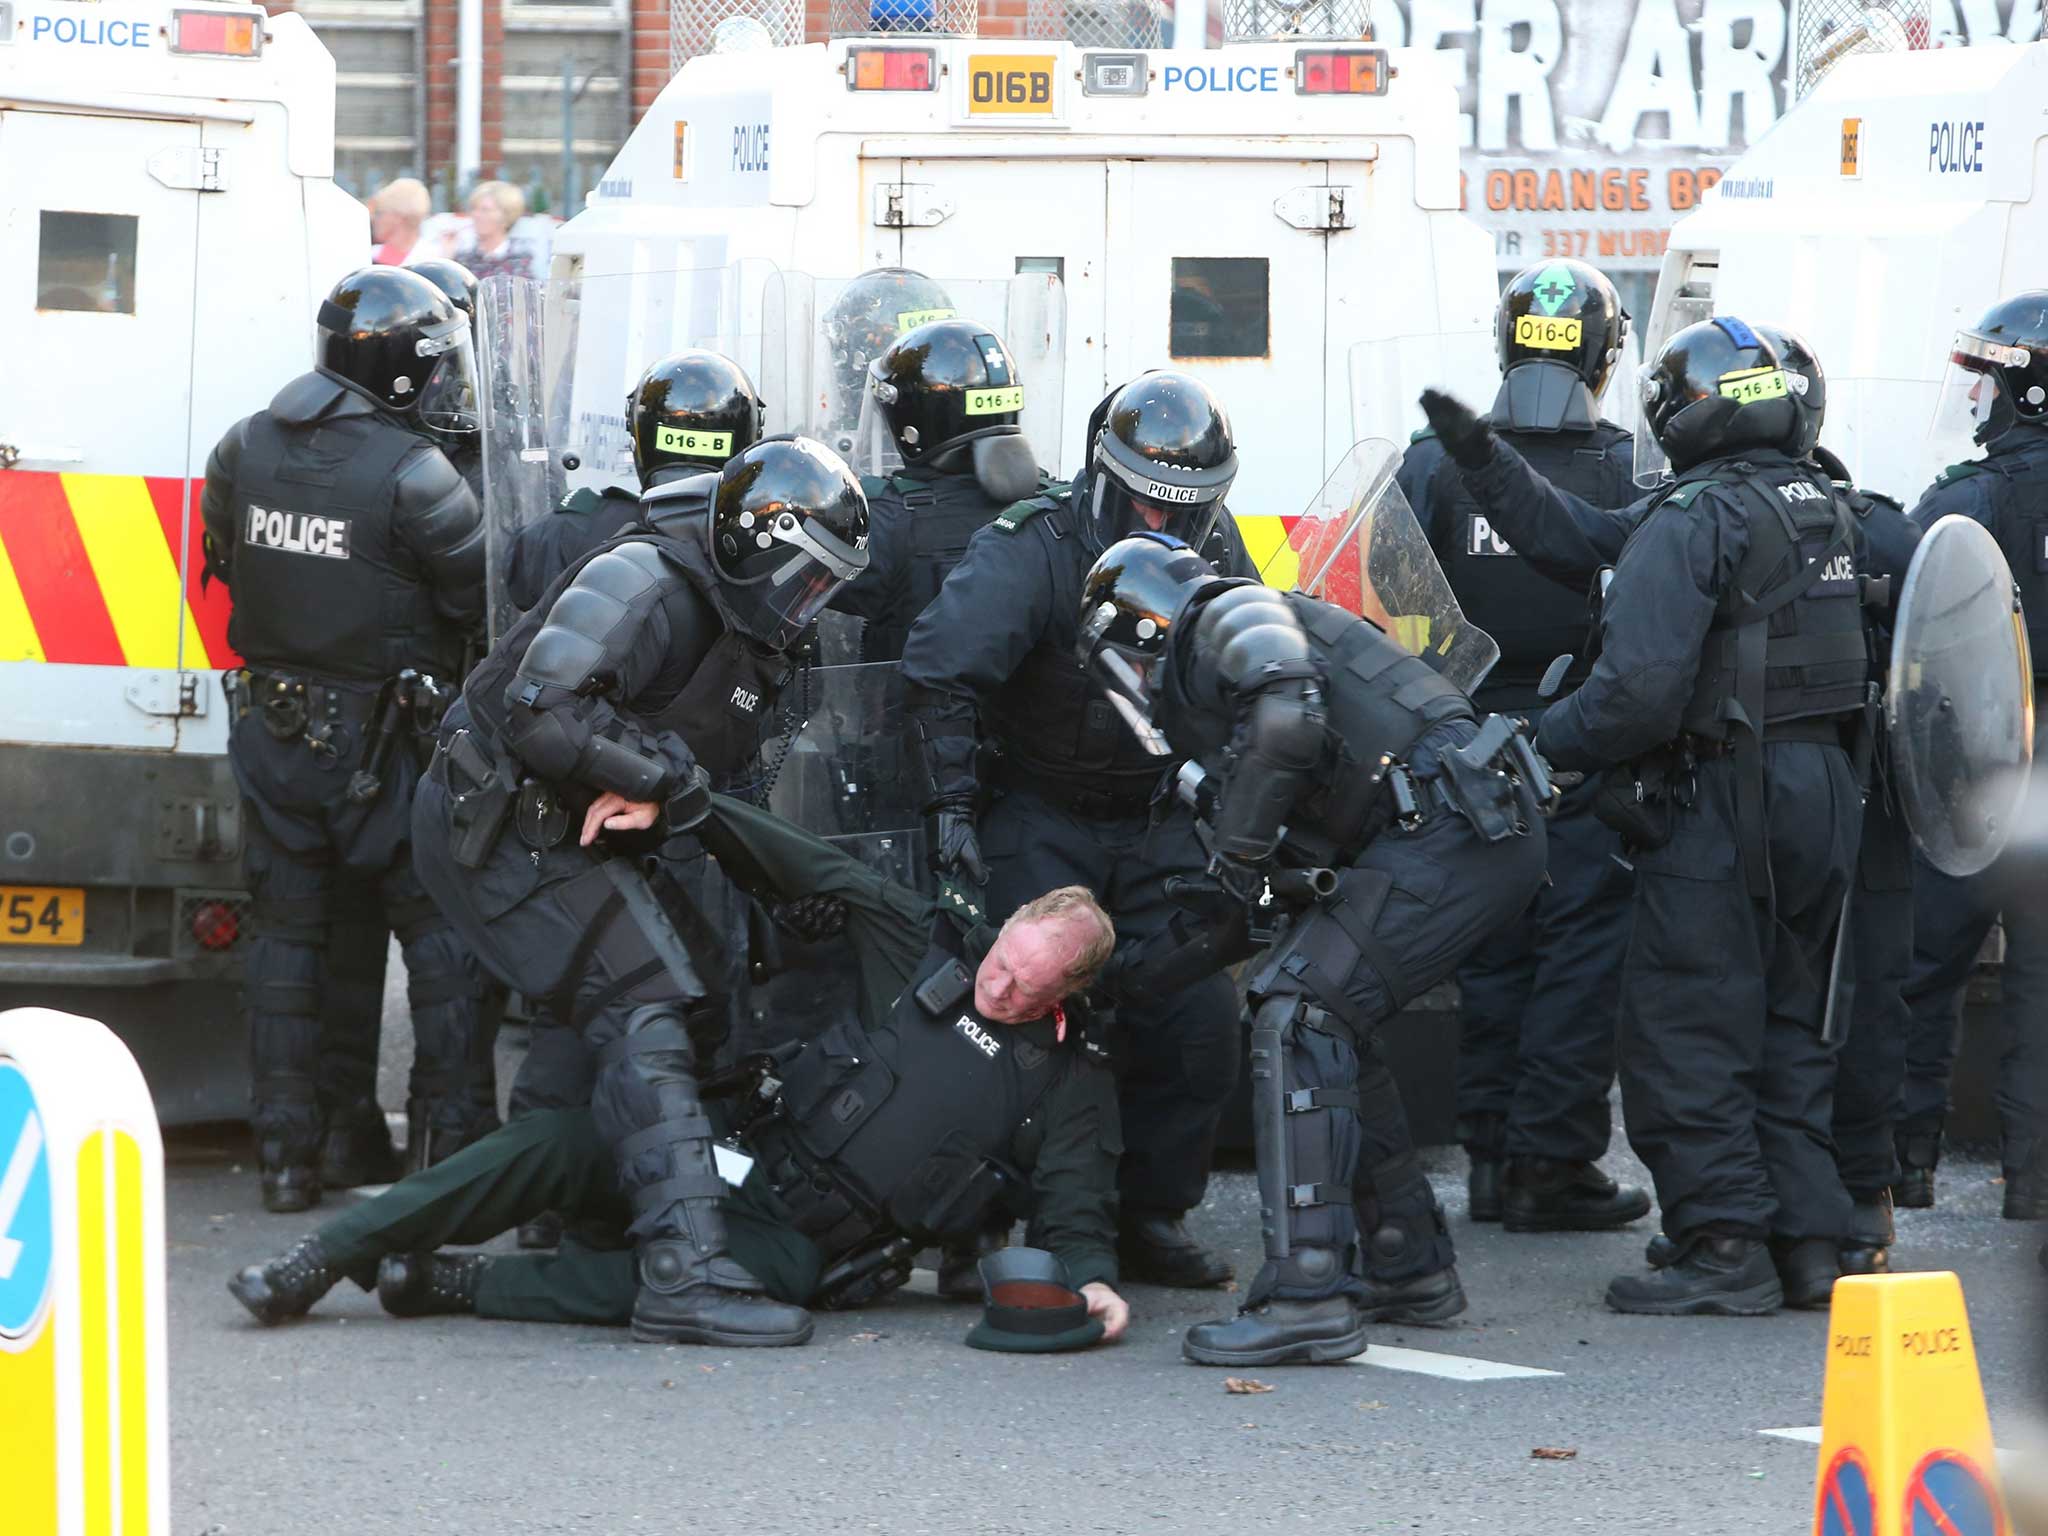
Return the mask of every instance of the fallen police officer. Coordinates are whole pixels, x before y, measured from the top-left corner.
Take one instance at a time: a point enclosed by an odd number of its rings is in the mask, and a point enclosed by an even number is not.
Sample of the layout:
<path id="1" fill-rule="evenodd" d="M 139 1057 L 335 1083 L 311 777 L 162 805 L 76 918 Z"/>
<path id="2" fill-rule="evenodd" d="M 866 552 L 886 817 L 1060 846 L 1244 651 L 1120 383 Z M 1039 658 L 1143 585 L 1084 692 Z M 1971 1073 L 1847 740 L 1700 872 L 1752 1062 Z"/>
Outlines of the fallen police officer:
<path id="1" fill-rule="evenodd" d="M 762 900 L 829 912 L 857 953 L 858 1016 L 771 1061 L 757 1058 L 705 1093 L 723 1167 L 752 1167 L 722 1203 L 732 1254 L 782 1303 L 838 1308 L 864 1303 L 905 1282 L 917 1247 L 986 1226 L 992 1210 L 1022 1208 L 1031 1244 L 1055 1254 L 1111 1340 L 1123 1331 L 1129 1308 L 1114 1289 L 1119 1126 L 1114 1082 L 1105 1062 L 1057 1001 L 1083 990 L 1107 962 L 1115 938 L 1107 917 L 1083 887 L 1060 888 L 1025 905 L 999 929 L 962 923 L 810 834 L 738 802 L 715 796 L 700 835 L 726 871 Z M 262 1323 L 300 1316 L 344 1276 L 378 1292 L 386 1310 L 402 1317 L 461 1312 L 506 1319 L 620 1325 L 631 1321 L 638 1285 L 616 1162 L 589 1109 L 534 1113 L 343 1215 L 266 1264 L 243 1269 L 228 1286 Z M 558 1255 L 504 1256 L 435 1253 L 441 1243 L 480 1243 L 546 1208 L 577 1213 L 579 1231 L 603 1227 L 616 1248 L 569 1240 Z"/>

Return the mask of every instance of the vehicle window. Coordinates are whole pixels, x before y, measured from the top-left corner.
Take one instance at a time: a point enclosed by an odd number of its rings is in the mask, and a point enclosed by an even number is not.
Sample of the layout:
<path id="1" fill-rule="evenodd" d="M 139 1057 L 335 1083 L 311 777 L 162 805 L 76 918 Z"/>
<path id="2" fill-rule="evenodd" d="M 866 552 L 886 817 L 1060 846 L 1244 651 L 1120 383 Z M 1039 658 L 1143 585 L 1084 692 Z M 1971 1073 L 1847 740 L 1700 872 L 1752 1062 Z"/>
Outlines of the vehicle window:
<path id="1" fill-rule="evenodd" d="M 1048 273 L 1064 281 L 1064 257 L 1016 257 L 1015 262 L 1015 269 L 1018 274 Z"/>
<path id="2" fill-rule="evenodd" d="M 138 221 L 136 216 L 43 210 L 40 214 L 39 260 L 37 274 L 37 309 L 42 310 L 135 314 L 135 273 Z"/>
<path id="3" fill-rule="evenodd" d="M 1264 357 L 1270 350 L 1269 262 L 1264 258 L 1173 258 L 1169 353 L 1177 359 Z"/>

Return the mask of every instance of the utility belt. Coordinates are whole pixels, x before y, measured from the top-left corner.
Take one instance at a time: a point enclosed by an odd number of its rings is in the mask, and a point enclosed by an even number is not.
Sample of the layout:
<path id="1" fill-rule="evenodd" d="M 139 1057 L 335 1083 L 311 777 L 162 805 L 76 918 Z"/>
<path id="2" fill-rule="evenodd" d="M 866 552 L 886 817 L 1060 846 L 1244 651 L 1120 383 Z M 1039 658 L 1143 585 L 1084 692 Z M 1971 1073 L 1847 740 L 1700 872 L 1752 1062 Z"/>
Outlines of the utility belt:
<path id="1" fill-rule="evenodd" d="M 1821 716 L 1770 722 L 1765 725 L 1762 736 L 1764 743 L 1799 742 L 1838 746 L 1844 745 L 1844 721 L 1841 717 Z M 1696 763 L 1735 755 L 1736 747 L 1732 731 L 1728 737 L 1712 739 L 1685 733 L 1679 739 L 1680 746 L 1687 751 Z"/>
<path id="2" fill-rule="evenodd" d="M 1023 790 L 1081 819 L 1109 821 L 1141 818 L 1148 815 L 1156 792 L 1156 783 L 1148 782 L 1140 788 L 1120 789 L 1096 789 L 1065 779 L 1026 770 L 1006 758 L 998 769 L 1000 786 L 1009 790 Z"/>
<path id="3" fill-rule="evenodd" d="M 1521 719 L 1495 713 L 1485 718 L 1470 743 L 1436 752 L 1433 768 L 1419 772 L 1406 762 L 1391 762 L 1386 769 L 1391 824 L 1409 832 L 1419 828 L 1433 810 L 1450 811 L 1465 818 L 1486 844 L 1529 833 L 1531 814 L 1552 808 L 1559 796 L 1547 764 L 1528 739 Z"/>
<path id="4" fill-rule="evenodd" d="M 1697 766 L 1702 762 L 1737 756 L 1738 746 L 1733 733 L 1716 740 L 1685 732 L 1674 742 L 1607 770 L 1602 776 L 1592 805 L 1596 818 L 1621 836 L 1625 853 L 1654 851 L 1668 845 L 1674 833 L 1676 812 L 1691 809 L 1697 797 Z M 1802 742 L 1843 747 L 1846 719 L 1831 716 L 1802 718 L 1766 723 L 1763 743 Z M 1866 757 L 1867 746 L 1857 757 Z"/>
<path id="5" fill-rule="evenodd" d="M 456 692 L 433 677 L 408 667 L 378 686 L 249 668 L 224 672 L 221 683 L 235 722 L 254 712 L 273 740 L 302 743 L 326 769 L 353 764 L 346 795 L 353 804 L 368 804 L 380 797 L 397 748 L 404 742 L 416 768 L 418 745 L 432 737 Z"/>

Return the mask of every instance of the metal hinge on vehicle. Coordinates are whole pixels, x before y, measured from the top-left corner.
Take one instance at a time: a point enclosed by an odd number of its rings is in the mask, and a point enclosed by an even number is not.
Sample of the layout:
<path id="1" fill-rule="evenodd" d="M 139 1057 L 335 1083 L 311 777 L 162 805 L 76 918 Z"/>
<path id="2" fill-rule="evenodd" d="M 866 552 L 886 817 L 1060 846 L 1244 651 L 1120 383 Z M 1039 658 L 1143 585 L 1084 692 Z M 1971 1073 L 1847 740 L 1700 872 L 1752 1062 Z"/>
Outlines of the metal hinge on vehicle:
<path id="1" fill-rule="evenodd" d="M 172 146 L 159 151 L 150 157 L 147 167 L 151 176 L 166 187 L 208 193 L 217 193 L 227 191 L 224 149 L 192 146 Z"/>
<path id="2" fill-rule="evenodd" d="M 1274 200 L 1273 209 L 1275 215 L 1295 229 L 1307 231 L 1336 231 L 1355 227 L 1347 206 L 1349 187 L 1332 185 L 1312 185 L 1294 188 Z"/>
<path id="3" fill-rule="evenodd" d="M 124 684 L 123 693 L 125 700 L 142 713 L 172 718 L 201 717 L 205 715 L 207 694 L 201 685 L 201 674 L 143 670 Z"/>
<path id="4" fill-rule="evenodd" d="M 874 224 L 884 228 L 936 227 L 955 211 L 955 203 L 930 184 L 889 183 L 875 187 Z"/>

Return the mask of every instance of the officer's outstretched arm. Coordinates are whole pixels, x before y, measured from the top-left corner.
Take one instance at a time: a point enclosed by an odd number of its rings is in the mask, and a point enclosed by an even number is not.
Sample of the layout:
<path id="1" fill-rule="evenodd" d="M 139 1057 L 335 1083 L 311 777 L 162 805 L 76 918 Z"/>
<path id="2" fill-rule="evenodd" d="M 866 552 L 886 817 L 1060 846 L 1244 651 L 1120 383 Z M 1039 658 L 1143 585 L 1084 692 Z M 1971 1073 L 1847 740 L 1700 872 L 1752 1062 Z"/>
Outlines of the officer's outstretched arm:
<path id="1" fill-rule="evenodd" d="M 1478 470 L 1460 466 L 1455 469 L 1494 527 L 1532 567 L 1553 581 L 1582 592 L 1599 568 L 1616 562 L 1625 543 L 1649 512 L 1652 498 L 1649 493 L 1622 509 L 1601 509 L 1544 478 L 1512 446 L 1496 440 L 1492 457 Z"/>
<path id="2" fill-rule="evenodd" d="M 678 734 L 645 728 L 623 712 L 659 673 L 687 672 L 707 653 L 721 630 L 715 614 L 686 584 L 669 578 L 665 559 L 646 544 L 625 543 L 594 557 L 557 596 L 506 691 L 506 744 L 537 776 L 617 793 L 635 801 L 662 801 L 689 785 L 695 758 Z"/>
<path id="3" fill-rule="evenodd" d="M 430 445 L 410 456 L 400 470 L 394 491 L 393 526 L 397 538 L 416 556 L 431 588 L 436 609 L 450 623 L 466 631 L 482 628 L 486 603 L 485 536 L 481 511 L 470 488 L 446 457 Z"/>
<path id="4" fill-rule="evenodd" d="M 1538 730 L 1537 747 L 1558 769 L 1591 770 L 1625 762 L 1674 739 L 1696 682 L 1701 652 L 1724 580 L 1731 582 L 1744 540 L 1724 539 L 1715 510 L 1716 496 L 1709 491 L 1684 508 L 1669 505 L 1648 519 L 1628 544 L 1607 595 L 1603 616 L 1603 651 L 1585 685 L 1547 709 Z"/>
<path id="5" fill-rule="evenodd" d="M 1202 610 L 1193 633 L 1192 689 L 1227 703 L 1235 722 L 1227 780 L 1222 786 L 1213 827 L 1217 851 L 1233 859 L 1255 863 L 1273 855 L 1285 819 L 1321 760 L 1327 738 L 1318 667 L 1296 613 L 1275 593 L 1263 587 L 1240 587 L 1224 592 Z"/>
<path id="6" fill-rule="evenodd" d="M 204 526 L 205 572 L 231 587 L 238 531 L 235 517 L 234 484 L 245 439 L 247 419 L 235 423 L 212 450 L 206 467 L 201 509 Z"/>

